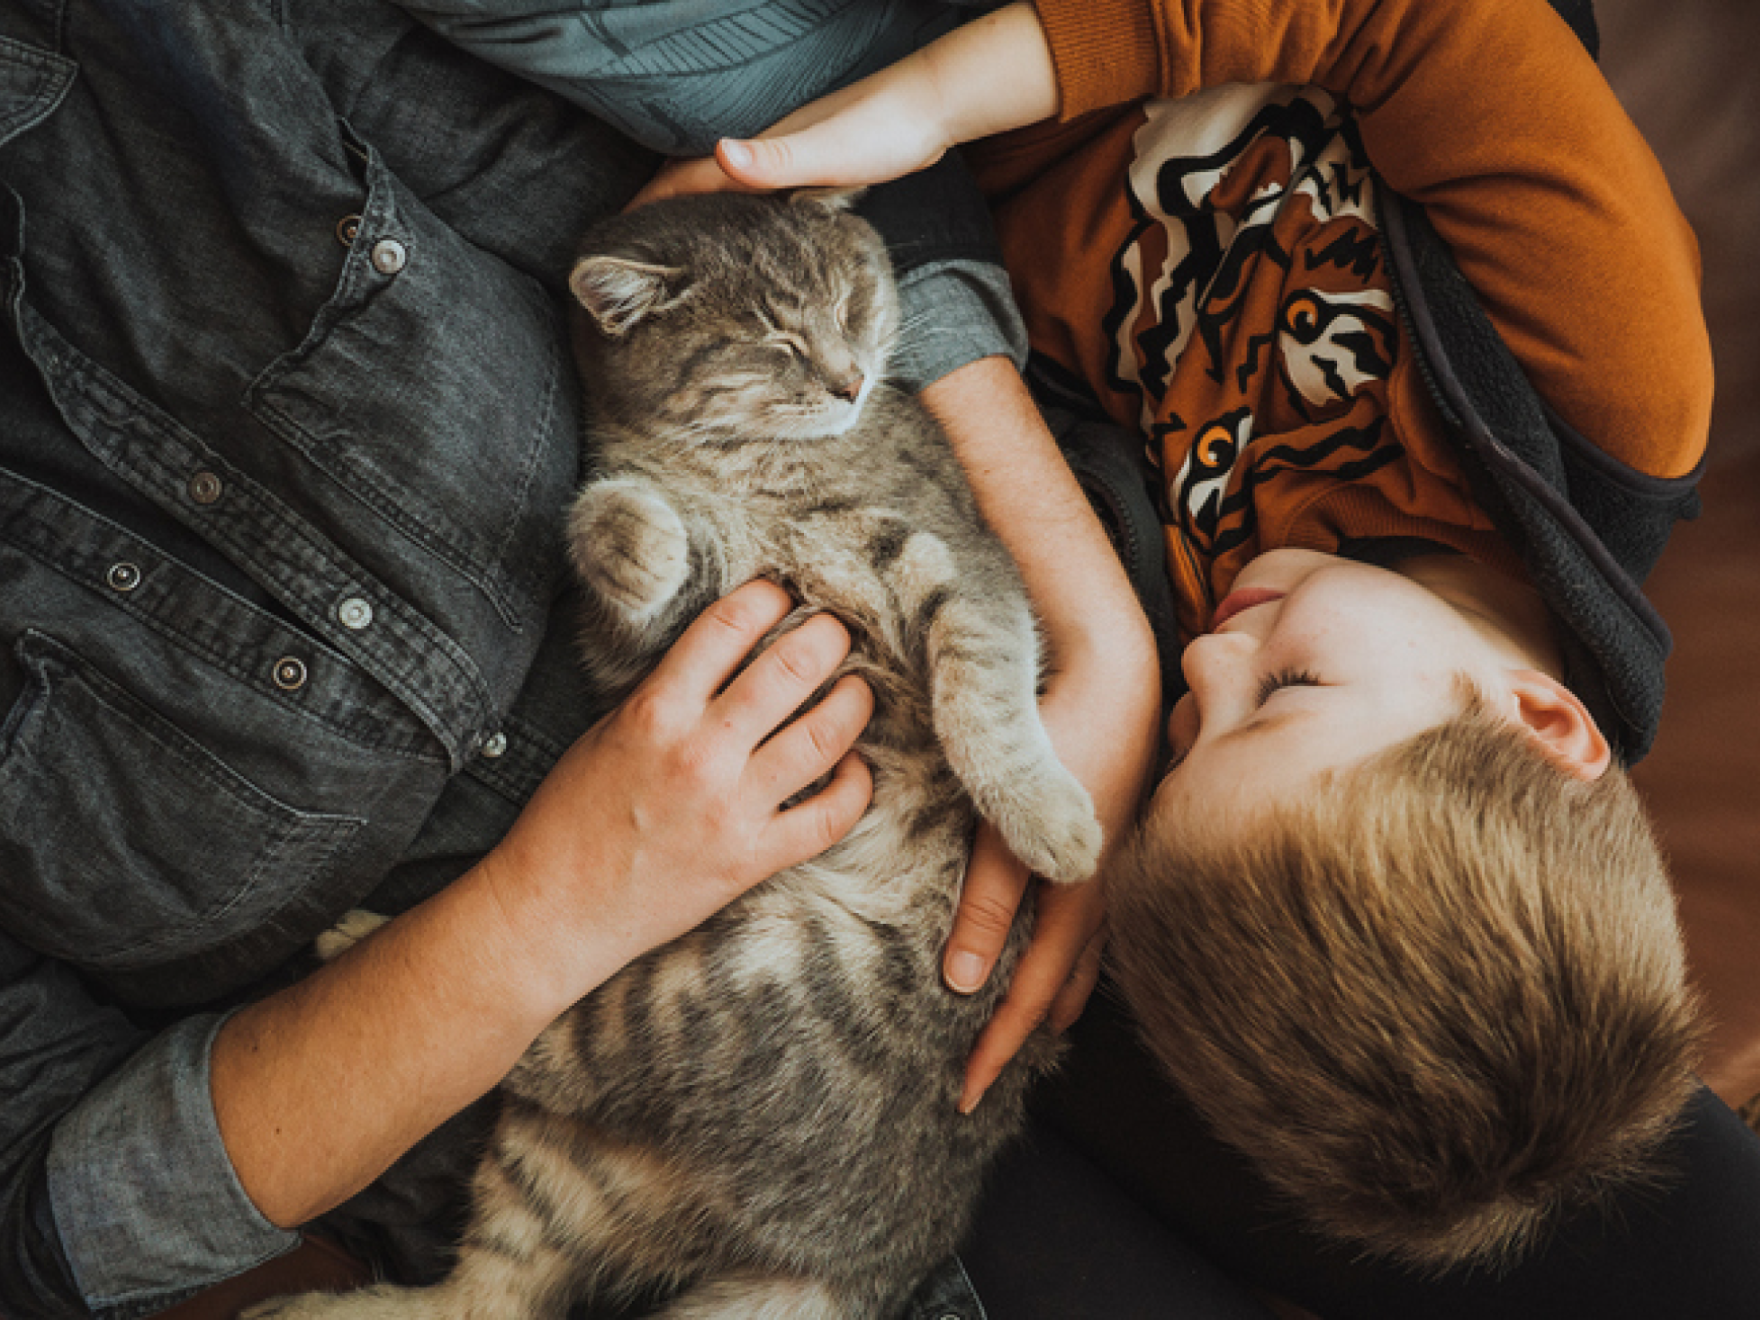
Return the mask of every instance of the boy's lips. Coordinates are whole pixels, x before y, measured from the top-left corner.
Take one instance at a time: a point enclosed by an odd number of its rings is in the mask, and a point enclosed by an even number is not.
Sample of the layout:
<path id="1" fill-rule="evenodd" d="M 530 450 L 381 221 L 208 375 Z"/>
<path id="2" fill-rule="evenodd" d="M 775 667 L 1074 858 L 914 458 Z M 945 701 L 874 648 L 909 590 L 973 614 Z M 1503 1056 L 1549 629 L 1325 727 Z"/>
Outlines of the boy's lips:
<path id="1" fill-rule="evenodd" d="M 1282 598 L 1286 592 L 1261 587 L 1239 588 L 1232 592 L 1215 607 L 1208 631 L 1214 632 L 1231 618 L 1247 609 Z"/>

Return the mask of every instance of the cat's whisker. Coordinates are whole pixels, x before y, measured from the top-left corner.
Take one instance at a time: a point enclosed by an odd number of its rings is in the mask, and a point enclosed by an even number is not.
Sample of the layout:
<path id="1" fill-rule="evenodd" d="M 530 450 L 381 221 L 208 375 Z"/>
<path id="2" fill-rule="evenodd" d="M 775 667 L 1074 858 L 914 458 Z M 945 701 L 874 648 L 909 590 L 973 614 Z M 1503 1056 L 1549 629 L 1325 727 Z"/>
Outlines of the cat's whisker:
<path id="1" fill-rule="evenodd" d="M 902 341 L 914 335 L 918 329 L 928 321 L 931 314 L 927 309 L 918 309 L 901 319 L 895 331 L 895 339 Z"/>

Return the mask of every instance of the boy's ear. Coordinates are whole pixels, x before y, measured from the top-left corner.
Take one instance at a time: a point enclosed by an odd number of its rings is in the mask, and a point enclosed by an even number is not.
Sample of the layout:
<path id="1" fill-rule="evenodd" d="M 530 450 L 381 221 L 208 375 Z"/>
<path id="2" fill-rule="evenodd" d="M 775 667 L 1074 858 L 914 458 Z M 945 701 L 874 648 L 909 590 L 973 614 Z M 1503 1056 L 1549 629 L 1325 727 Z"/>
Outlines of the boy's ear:
<path id="1" fill-rule="evenodd" d="M 574 267 L 569 281 L 572 293 L 593 318 L 599 329 L 609 337 L 619 338 L 652 312 L 676 305 L 689 293 L 688 273 L 680 268 L 662 266 L 614 256 L 595 255 L 583 258 Z"/>
<path id="2" fill-rule="evenodd" d="M 1598 780 L 1612 761 L 1610 745 L 1581 699 L 1559 680 L 1537 670 L 1521 669 L 1509 671 L 1509 685 L 1516 719 L 1541 744 L 1548 757 L 1563 770 L 1586 781 Z"/>

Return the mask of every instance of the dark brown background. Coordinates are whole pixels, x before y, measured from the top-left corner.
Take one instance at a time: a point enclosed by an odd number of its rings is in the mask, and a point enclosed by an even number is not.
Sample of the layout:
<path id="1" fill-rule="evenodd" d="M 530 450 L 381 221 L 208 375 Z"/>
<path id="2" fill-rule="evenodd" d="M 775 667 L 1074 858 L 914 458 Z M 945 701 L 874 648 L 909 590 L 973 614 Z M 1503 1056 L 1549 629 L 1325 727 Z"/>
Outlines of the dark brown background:
<path id="1" fill-rule="evenodd" d="M 1738 1105 L 1760 1092 L 1760 250 L 1760 76 L 1753 59 L 1760 46 L 1760 8 L 1751 0 L 1596 0 L 1603 34 L 1602 68 L 1663 162 L 1679 200 L 1699 234 L 1704 258 L 1705 306 L 1716 352 L 1719 386 L 1701 520 L 1680 527 L 1650 583 L 1650 593 L 1677 637 L 1661 734 L 1635 776 L 1650 803 L 1676 875 L 1696 979 L 1705 991 L 1713 1028 L 1704 1075 L 1725 1100 Z"/>

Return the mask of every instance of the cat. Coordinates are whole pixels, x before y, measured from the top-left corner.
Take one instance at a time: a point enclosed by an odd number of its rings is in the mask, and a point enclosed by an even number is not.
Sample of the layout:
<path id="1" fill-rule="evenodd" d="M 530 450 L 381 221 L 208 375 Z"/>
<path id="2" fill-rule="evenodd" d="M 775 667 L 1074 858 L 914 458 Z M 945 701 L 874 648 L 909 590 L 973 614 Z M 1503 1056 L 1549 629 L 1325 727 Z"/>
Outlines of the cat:
<path id="1" fill-rule="evenodd" d="M 588 602 L 580 649 L 589 673 L 612 698 L 631 689 L 702 606 L 755 576 L 782 582 L 810 610 L 834 611 L 855 638 L 848 665 L 874 688 L 876 711 L 858 746 L 873 772 L 873 803 L 850 835 L 819 858 L 779 874 L 688 935 L 639 960 L 552 1024 L 504 1081 L 500 1123 L 477 1178 L 473 1216 L 453 1275 L 432 1290 L 391 1288 L 268 1304 L 252 1318 L 561 1316 L 571 1302 L 661 1297 L 666 1320 L 888 1320 L 966 1231 L 985 1166 L 1021 1127 L 1025 1086 L 1056 1054 L 1045 1032 L 1033 1037 L 970 1116 L 957 1113 L 965 1061 L 1029 936 L 1022 917 L 988 986 L 970 997 L 947 991 L 938 974 L 978 813 L 1038 875 L 1074 883 L 1094 872 L 1102 838 L 1087 791 L 1057 760 L 1037 713 L 1039 640 L 1018 570 L 982 517 L 946 437 L 919 403 L 882 379 L 899 318 L 896 289 L 881 238 L 836 195 L 719 195 L 670 200 L 603 223 L 588 235 L 569 282 L 579 304 L 573 333 L 586 397 L 590 474 L 568 518 L 569 550 Z"/>

